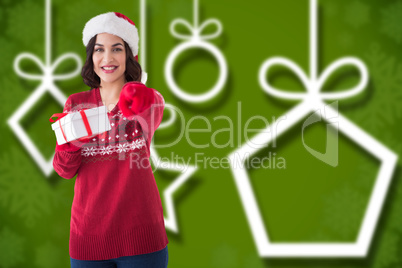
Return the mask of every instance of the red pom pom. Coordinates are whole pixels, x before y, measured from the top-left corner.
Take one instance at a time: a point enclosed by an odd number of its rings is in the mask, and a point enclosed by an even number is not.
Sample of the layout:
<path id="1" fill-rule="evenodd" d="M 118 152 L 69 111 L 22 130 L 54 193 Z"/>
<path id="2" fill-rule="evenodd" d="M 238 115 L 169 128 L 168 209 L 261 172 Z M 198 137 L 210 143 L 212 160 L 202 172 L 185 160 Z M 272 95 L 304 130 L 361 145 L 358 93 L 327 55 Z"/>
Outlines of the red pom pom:
<path id="1" fill-rule="evenodd" d="M 147 87 L 143 84 L 139 82 L 133 81 L 125 84 L 122 89 L 119 100 L 118 105 L 124 116 L 129 117 L 140 114 L 147 109 L 151 107 L 151 106 L 154 101 L 154 91 L 150 88 Z"/>

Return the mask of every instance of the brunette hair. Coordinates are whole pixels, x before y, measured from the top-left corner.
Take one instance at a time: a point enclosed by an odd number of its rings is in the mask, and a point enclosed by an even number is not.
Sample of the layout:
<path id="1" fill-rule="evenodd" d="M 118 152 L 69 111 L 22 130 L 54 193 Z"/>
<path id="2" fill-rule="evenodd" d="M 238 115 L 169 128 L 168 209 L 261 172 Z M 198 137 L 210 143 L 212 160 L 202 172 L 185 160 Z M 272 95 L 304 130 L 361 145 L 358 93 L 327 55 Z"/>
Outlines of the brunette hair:
<path id="1" fill-rule="evenodd" d="M 94 50 L 97 35 L 93 36 L 86 47 L 86 61 L 82 69 L 81 74 L 83 78 L 84 83 L 90 87 L 91 89 L 100 87 L 100 79 L 98 75 L 94 71 L 94 66 L 93 62 L 92 57 Z M 138 62 L 134 57 L 132 51 L 127 43 L 123 40 L 126 52 L 126 63 L 125 78 L 127 82 L 132 81 L 141 81 L 142 68 Z"/>

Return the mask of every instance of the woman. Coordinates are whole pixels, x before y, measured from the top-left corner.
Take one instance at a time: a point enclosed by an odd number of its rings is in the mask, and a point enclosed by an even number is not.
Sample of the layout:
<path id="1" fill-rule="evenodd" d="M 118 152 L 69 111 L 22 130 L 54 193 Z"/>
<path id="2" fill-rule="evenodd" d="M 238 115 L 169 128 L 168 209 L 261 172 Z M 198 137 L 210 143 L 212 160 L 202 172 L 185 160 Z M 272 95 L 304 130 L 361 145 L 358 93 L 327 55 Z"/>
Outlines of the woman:
<path id="1" fill-rule="evenodd" d="M 56 144 L 56 151 L 53 162 L 54 169 L 63 178 L 72 179 L 77 173 L 71 215 L 69 248 L 71 267 L 137 267 L 158 268 L 167 267 L 168 257 L 167 245 L 168 241 L 165 229 L 162 205 L 149 160 L 150 145 L 154 132 L 162 120 L 164 104 L 163 96 L 154 89 L 149 88 L 140 82 L 142 75 L 141 67 L 138 63 L 138 34 L 134 23 L 121 13 L 110 12 L 94 17 L 86 23 L 83 33 L 83 42 L 86 47 L 87 57 L 82 72 L 83 80 L 91 89 L 87 91 L 73 94 L 68 97 L 63 111 L 68 113 L 104 105 L 108 108 L 108 116 L 112 129 L 99 135 L 74 141 L 60 145 Z"/>

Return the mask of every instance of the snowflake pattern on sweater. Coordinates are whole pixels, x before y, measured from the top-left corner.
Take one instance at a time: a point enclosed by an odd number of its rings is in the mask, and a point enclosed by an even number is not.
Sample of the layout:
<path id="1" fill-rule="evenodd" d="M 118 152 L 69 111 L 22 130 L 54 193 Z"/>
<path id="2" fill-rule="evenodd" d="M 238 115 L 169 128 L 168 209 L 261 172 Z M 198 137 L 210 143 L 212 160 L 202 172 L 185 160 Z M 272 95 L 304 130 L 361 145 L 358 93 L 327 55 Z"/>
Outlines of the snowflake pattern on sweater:
<path id="1" fill-rule="evenodd" d="M 146 142 L 140 124 L 134 120 L 132 121 L 125 118 L 119 109 L 115 114 L 109 116 L 110 123 L 112 128 L 108 131 L 100 134 L 92 138 L 90 143 L 86 143 L 81 149 L 81 155 L 84 157 L 83 162 L 87 162 L 91 161 L 94 162 L 94 159 L 84 159 L 90 157 L 96 157 L 96 161 L 105 161 L 110 159 L 108 158 L 99 158 L 98 155 L 110 155 L 114 153 L 128 153 L 146 146 Z"/>
<path id="2" fill-rule="evenodd" d="M 99 147 L 87 147 L 83 148 L 81 154 L 86 157 L 91 156 L 110 154 L 117 152 L 118 153 L 128 152 L 128 151 L 140 148 L 144 146 L 145 146 L 145 140 L 142 138 L 134 141 L 130 143 L 120 143 L 116 145 L 111 145 Z"/>

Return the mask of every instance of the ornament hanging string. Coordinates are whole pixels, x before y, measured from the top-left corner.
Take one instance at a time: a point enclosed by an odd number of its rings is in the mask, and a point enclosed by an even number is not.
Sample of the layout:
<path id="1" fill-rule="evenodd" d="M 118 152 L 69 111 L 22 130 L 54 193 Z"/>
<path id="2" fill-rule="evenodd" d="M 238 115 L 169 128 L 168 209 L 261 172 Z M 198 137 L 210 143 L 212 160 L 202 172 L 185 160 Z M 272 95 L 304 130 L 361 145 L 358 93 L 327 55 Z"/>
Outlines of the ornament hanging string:
<path id="1" fill-rule="evenodd" d="M 50 0 L 45 0 L 45 42 L 44 49 L 45 56 L 43 61 L 37 56 L 31 53 L 23 52 L 18 55 L 15 59 L 13 65 L 14 70 L 18 76 L 28 80 L 40 80 L 39 85 L 15 111 L 8 120 L 8 124 L 24 146 L 27 151 L 47 177 L 54 171 L 51 164 L 52 160 L 48 160 L 42 153 L 19 123 L 22 118 L 26 115 L 43 95 L 48 92 L 56 99 L 59 104 L 64 104 L 67 98 L 54 82 L 69 79 L 79 75 L 82 65 L 80 57 L 73 53 L 66 53 L 60 56 L 54 61 L 52 61 L 51 53 L 52 49 L 51 26 L 51 8 Z M 73 64 L 68 65 L 76 68 L 71 71 L 67 72 L 56 72 L 65 61 L 73 59 Z M 22 61 L 26 62 L 29 61 L 38 67 L 40 73 L 32 73 L 23 68 Z"/>
<path id="2" fill-rule="evenodd" d="M 212 39 L 220 35 L 222 31 L 222 24 L 216 19 L 209 19 L 205 21 L 199 26 L 198 17 L 198 0 L 194 0 L 193 9 L 193 26 L 187 21 L 180 18 L 173 21 L 170 25 L 170 31 L 172 35 L 179 39 L 186 40 L 171 51 L 167 59 L 165 66 L 165 75 L 167 83 L 174 94 L 181 99 L 192 103 L 208 101 L 219 93 L 223 87 L 227 77 L 227 66 L 226 61 L 221 52 L 212 44 L 205 41 L 211 39 Z M 219 65 L 220 74 L 219 75 L 218 80 L 214 86 L 206 92 L 201 94 L 190 94 L 181 89 L 176 83 L 172 75 L 173 70 L 174 60 L 184 51 L 192 48 L 202 48 L 212 53 L 217 60 Z M 215 25 L 216 29 L 213 33 L 207 34 L 201 34 L 209 25 Z M 179 25 L 183 26 L 188 30 L 190 34 L 184 34 L 175 29 Z"/>
<path id="3" fill-rule="evenodd" d="M 290 59 L 282 57 L 275 57 L 271 58 L 262 64 L 259 74 L 259 82 L 263 89 L 269 94 L 279 98 L 294 100 L 304 100 L 304 104 L 309 104 L 313 107 L 316 105 L 322 104 L 322 100 L 331 100 L 348 98 L 358 94 L 367 86 L 368 80 L 368 73 L 367 68 L 363 62 L 359 59 L 354 57 L 344 57 L 337 60 L 328 66 L 320 76 L 317 75 L 318 71 L 317 64 L 318 53 L 317 40 L 317 0 L 310 0 L 310 79 L 305 73 L 300 66 Z M 307 91 L 306 93 L 298 93 L 277 89 L 267 82 L 265 78 L 268 71 L 273 65 L 281 65 L 290 69 L 300 79 Z M 340 68 L 348 65 L 354 66 L 359 70 L 361 77 L 359 82 L 355 87 L 339 92 L 334 92 L 324 93 L 320 92 L 328 78 Z"/>

